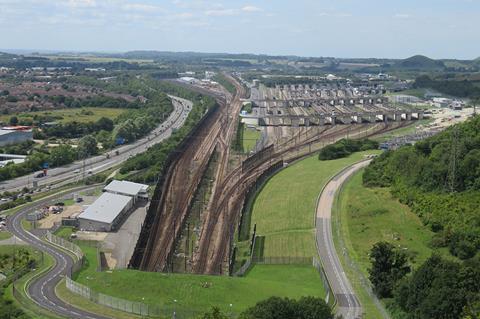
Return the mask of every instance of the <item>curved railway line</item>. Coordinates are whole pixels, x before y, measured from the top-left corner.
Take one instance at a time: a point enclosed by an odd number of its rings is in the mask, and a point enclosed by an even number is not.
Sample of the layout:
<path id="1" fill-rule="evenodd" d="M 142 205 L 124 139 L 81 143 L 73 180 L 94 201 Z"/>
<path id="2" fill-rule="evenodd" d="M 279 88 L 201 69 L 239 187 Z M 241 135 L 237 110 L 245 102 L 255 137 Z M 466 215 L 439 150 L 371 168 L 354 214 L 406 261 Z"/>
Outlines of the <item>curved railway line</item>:
<path id="1" fill-rule="evenodd" d="M 274 140 L 274 153 L 258 161 L 250 168 L 243 170 L 241 164 L 233 167 L 229 165 L 232 159 L 230 147 L 234 137 L 242 104 L 241 98 L 245 96 L 245 88 L 230 76 L 226 75 L 227 79 L 236 86 L 236 94 L 227 98 L 223 102 L 218 99 L 220 106 L 208 120 L 204 121 L 193 139 L 166 172 L 165 181 L 160 190 L 162 193 L 158 202 L 154 207 L 155 216 L 141 261 L 140 269 L 150 271 L 167 271 L 177 243 L 187 220 L 193 199 L 210 160 L 215 151 L 218 155 L 218 160 L 214 170 L 214 181 L 212 186 L 211 195 L 202 215 L 199 236 L 191 260 L 192 272 L 202 274 L 223 274 L 228 272 L 230 261 L 230 251 L 235 231 L 248 189 L 263 172 L 279 161 L 290 162 L 306 156 L 317 151 L 326 145 L 346 137 L 370 137 L 406 125 L 406 122 L 391 122 L 367 123 L 352 125 L 338 125 L 319 127 L 301 128 L 298 133 L 284 141 Z M 274 128 L 274 132 L 283 130 L 281 128 Z"/>

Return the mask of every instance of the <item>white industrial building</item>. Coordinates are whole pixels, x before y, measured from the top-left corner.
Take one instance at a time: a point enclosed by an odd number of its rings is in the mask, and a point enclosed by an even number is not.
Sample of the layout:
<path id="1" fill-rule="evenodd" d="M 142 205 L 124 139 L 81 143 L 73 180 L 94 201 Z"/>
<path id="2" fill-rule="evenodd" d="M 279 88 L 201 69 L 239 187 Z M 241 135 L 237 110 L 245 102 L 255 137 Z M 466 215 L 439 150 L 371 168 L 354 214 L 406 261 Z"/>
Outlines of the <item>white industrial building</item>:
<path id="1" fill-rule="evenodd" d="M 82 212 L 78 217 L 78 226 L 80 230 L 91 231 L 111 231 L 116 230 L 126 216 L 139 200 L 148 200 L 148 185 L 124 181 L 120 181 L 114 180 L 103 188 L 104 193 L 91 205 Z"/>
<path id="2" fill-rule="evenodd" d="M 148 200 L 148 185 L 136 183 L 128 181 L 122 181 L 114 180 L 104 187 L 103 191 L 111 193 L 120 195 L 129 196 L 133 198 L 134 204 L 138 200 Z"/>
<path id="3" fill-rule="evenodd" d="M 19 143 L 24 142 L 29 140 L 33 140 L 33 134 L 32 130 L 19 130 L 7 128 L 2 128 L 4 129 L 0 129 L 0 147 L 6 146 L 7 145 Z"/>
<path id="4" fill-rule="evenodd" d="M 79 228 L 80 230 L 93 231 L 110 231 L 114 230 L 128 212 L 133 206 L 133 198 L 131 197 L 108 193 L 103 193 L 99 198 L 82 213 L 78 216 Z"/>

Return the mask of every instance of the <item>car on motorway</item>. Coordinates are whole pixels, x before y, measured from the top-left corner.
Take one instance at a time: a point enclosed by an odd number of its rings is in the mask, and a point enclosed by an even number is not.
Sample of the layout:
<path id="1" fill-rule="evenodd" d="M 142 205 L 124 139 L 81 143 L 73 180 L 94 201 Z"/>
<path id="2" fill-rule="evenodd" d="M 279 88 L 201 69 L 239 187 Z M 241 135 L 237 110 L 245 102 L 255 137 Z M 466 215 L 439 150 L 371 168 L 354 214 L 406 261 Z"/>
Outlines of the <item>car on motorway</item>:
<path id="1" fill-rule="evenodd" d="M 34 178 L 42 178 L 46 176 L 47 175 L 43 172 L 42 172 L 40 173 L 39 173 L 35 175 L 34 174 Z"/>

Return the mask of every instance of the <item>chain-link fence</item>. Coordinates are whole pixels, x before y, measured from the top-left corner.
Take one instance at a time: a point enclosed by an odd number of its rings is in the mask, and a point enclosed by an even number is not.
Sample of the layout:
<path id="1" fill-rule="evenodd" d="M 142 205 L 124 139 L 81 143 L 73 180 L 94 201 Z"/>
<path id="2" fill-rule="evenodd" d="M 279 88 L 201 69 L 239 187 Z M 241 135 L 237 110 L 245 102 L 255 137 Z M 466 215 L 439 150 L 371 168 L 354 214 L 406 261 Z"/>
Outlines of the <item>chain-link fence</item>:
<path id="1" fill-rule="evenodd" d="M 326 293 L 325 300 L 326 303 L 333 307 L 335 305 L 336 301 L 333 292 L 329 283 L 322 265 L 319 259 L 318 259 L 314 257 L 312 261 L 313 268 L 314 266 L 320 275 L 325 292 Z"/>
<path id="2" fill-rule="evenodd" d="M 255 256 L 254 256 L 252 260 L 254 264 L 275 265 L 291 265 L 295 264 L 296 265 L 310 265 L 312 262 L 312 257 L 307 257 L 285 256 L 275 256 L 269 257 L 261 256 L 263 257 Z"/>
<path id="3" fill-rule="evenodd" d="M 47 241 L 48 241 L 69 251 L 73 253 L 78 259 L 82 259 L 84 254 L 83 253 L 79 246 L 78 246 L 71 242 L 60 237 L 53 235 L 51 232 L 47 231 L 46 236 Z"/>
<path id="4" fill-rule="evenodd" d="M 70 278 L 66 277 L 66 288 L 73 293 L 81 296 L 95 303 L 117 310 L 142 316 L 183 319 L 194 318 L 203 314 L 205 312 L 185 309 L 185 307 L 175 306 L 167 306 L 151 305 L 140 302 L 137 302 L 111 296 L 94 291 L 89 287 L 76 282 Z M 237 317 L 237 314 L 232 314 L 232 317 Z"/>

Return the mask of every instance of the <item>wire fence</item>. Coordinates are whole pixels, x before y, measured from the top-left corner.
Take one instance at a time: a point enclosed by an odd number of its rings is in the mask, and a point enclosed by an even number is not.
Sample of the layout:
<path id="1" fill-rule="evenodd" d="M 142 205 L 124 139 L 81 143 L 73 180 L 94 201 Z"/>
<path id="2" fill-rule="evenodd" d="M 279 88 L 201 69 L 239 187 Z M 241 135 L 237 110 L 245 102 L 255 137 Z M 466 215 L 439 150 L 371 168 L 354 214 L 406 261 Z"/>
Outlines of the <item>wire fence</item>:
<path id="1" fill-rule="evenodd" d="M 252 262 L 256 264 L 273 265 L 310 265 L 312 262 L 312 257 L 307 257 L 285 256 L 263 257 L 253 256 L 252 261 Z"/>
<path id="2" fill-rule="evenodd" d="M 46 233 L 46 237 L 47 241 L 63 248 L 73 253 L 79 260 L 83 258 L 84 255 L 80 247 L 73 243 L 63 238 L 57 236 L 48 231 Z"/>
<path id="3" fill-rule="evenodd" d="M 75 281 L 68 277 L 66 277 L 66 288 L 73 293 L 81 296 L 97 304 L 102 305 L 117 310 L 142 316 L 183 319 L 194 318 L 203 314 L 205 312 L 186 309 L 185 307 L 175 306 L 168 306 L 152 305 L 141 302 L 137 302 L 111 296 L 97 292 L 86 286 Z M 232 314 L 232 317 L 237 317 L 237 314 Z"/>
<path id="4" fill-rule="evenodd" d="M 197 310 L 193 310 L 183 307 L 178 306 L 156 305 L 152 305 L 141 302 L 132 301 L 100 293 L 87 286 L 73 280 L 72 276 L 82 268 L 84 263 L 84 255 L 80 247 L 69 241 L 47 232 L 46 236 L 48 241 L 65 249 L 75 254 L 77 258 L 70 269 L 67 269 L 65 278 L 66 280 L 66 288 L 71 292 L 97 304 L 121 311 L 142 316 L 183 319 L 192 318 L 202 315 L 204 312 Z M 26 298 L 18 291 L 14 291 L 15 294 L 20 294 L 18 298 Z M 238 314 L 232 313 L 230 317 L 236 318 Z"/>

